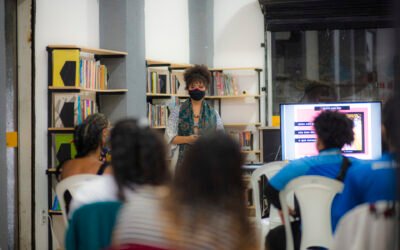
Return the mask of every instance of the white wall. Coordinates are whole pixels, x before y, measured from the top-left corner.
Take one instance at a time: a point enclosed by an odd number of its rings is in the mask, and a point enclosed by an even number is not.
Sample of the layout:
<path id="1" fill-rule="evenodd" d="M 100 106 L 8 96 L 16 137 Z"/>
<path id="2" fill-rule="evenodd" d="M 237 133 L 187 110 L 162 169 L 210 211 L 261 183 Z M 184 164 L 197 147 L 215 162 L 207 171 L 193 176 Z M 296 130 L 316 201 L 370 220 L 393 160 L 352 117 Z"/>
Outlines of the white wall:
<path id="1" fill-rule="evenodd" d="M 72 44 L 84 46 L 99 47 L 99 5 L 98 0 L 36 0 L 36 7 L 35 61 L 36 71 L 35 82 L 35 110 L 36 114 L 35 163 L 35 204 L 36 208 L 35 215 L 36 226 L 35 230 L 36 234 L 36 249 L 48 249 L 47 243 L 47 218 L 43 218 L 42 213 L 43 209 L 47 213 L 48 206 L 47 201 L 47 177 L 45 173 L 47 167 L 47 112 L 48 108 L 47 99 L 47 93 L 48 79 L 47 75 L 48 69 L 46 46 L 52 44 Z"/>
<path id="2" fill-rule="evenodd" d="M 173 62 L 188 63 L 189 61 L 189 28 L 188 5 L 188 0 L 145 0 L 145 29 L 146 59 L 161 60 Z"/>
<path id="3" fill-rule="evenodd" d="M 264 67 L 264 49 L 260 45 L 264 40 L 263 26 L 264 22 L 259 4 L 257 0 L 215 0 L 214 5 L 214 67 Z"/>

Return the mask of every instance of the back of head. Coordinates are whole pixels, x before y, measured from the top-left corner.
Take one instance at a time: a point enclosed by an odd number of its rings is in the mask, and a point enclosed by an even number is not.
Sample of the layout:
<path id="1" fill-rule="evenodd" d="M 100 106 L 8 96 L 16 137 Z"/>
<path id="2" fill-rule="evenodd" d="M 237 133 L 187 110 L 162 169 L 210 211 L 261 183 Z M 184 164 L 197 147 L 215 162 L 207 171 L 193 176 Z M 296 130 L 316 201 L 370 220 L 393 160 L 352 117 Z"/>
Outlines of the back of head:
<path id="1" fill-rule="evenodd" d="M 338 148 L 340 149 L 346 144 L 350 145 L 354 140 L 354 135 L 353 128 L 354 126 L 353 121 L 344 114 L 336 111 L 331 111 L 327 110 L 320 113 L 314 120 L 314 125 L 315 131 L 318 137 L 323 143 L 325 149 L 334 148 Z"/>
<path id="2" fill-rule="evenodd" d="M 383 108 L 382 115 L 382 123 L 385 129 L 385 138 L 387 141 L 391 150 L 399 152 L 400 148 L 400 114 L 399 110 L 400 106 L 400 96 L 393 96 L 387 100 Z"/>
<path id="3" fill-rule="evenodd" d="M 146 126 L 142 126 L 136 119 L 127 119 L 118 122 L 111 132 L 111 141 L 112 157 L 111 162 L 113 169 L 113 173 L 119 189 L 120 198 L 124 199 L 122 189 L 127 188 L 133 189 L 139 185 L 151 185 L 155 186 L 165 184 L 169 178 L 169 172 L 167 168 L 166 155 L 166 148 L 162 137 L 155 131 Z"/>
<path id="4" fill-rule="evenodd" d="M 109 126 L 109 122 L 105 115 L 100 113 L 96 113 L 91 115 L 90 115 L 80 124 L 75 127 L 74 134 L 74 144 L 76 148 L 77 152 L 76 158 L 83 157 L 87 155 L 91 152 L 96 150 L 99 146 L 103 146 L 102 141 L 103 130 Z"/>
<path id="5" fill-rule="evenodd" d="M 197 142 L 186 152 L 181 166 L 177 170 L 174 185 L 174 191 L 177 198 L 181 203 L 191 206 L 203 205 L 232 206 L 243 204 L 244 186 L 242 180 L 242 157 L 239 146 L 232 138 L 225 134 L 219 133 L 214 133 L 199 138 Z"/>

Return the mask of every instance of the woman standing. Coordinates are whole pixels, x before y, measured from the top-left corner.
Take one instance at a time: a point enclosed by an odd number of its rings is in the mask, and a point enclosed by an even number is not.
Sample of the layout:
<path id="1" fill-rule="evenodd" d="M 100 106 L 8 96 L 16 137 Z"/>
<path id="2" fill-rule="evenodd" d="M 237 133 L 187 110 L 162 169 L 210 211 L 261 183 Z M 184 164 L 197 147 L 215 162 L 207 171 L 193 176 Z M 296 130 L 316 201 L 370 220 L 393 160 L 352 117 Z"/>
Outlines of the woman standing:
<path id="1" fill-rule="evenodd" d="M 222 121 L 218 113 L 204 100 L 205 94 L 211 82 L 211 74 L 207 67 L 203 65 L 195 65 L 195 66 L 187 69 L 184 74 L 184 79 L 186 83 L 186 90 L 188 90 L 190 98 L 174 109 L 169 117 L 165 134 L 168 142 L 171 146 L 172 155 L 176 153 L 177 149 L 179 154 L 176 165 L 179 165 L 183 158 L 183 155 L 188 146 L 197 140 L 198 136 L 217 130 L 224 130 Z"/>

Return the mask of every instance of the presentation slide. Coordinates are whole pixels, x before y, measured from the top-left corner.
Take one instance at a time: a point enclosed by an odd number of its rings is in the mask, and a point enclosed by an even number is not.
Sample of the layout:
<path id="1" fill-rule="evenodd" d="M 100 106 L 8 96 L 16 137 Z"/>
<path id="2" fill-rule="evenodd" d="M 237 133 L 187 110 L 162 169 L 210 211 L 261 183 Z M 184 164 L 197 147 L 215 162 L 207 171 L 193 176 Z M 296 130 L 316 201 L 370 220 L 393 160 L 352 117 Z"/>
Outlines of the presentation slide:
<path id="1" fill-rule="evenodd" d="M 313 121 L 318 114 L 324 110 L 335 110 L 346 114 L 354 123 L 354 142 L 350 145 L 346 145 L 341 149 L 345 155 L 352 156 L 362 159 L 371 159 L 379 157 L 381 153 L 380 112 L 381 107 L 380 102 L 370 102 L 366 103 L 347 103 L 325 104 L 281 104 L 281 125 L 282 147 L 282 156 L 284 160 L 296 159 L 301 157 L 319 154 L 316 148 L 316 136 L 313 125 Z"/>

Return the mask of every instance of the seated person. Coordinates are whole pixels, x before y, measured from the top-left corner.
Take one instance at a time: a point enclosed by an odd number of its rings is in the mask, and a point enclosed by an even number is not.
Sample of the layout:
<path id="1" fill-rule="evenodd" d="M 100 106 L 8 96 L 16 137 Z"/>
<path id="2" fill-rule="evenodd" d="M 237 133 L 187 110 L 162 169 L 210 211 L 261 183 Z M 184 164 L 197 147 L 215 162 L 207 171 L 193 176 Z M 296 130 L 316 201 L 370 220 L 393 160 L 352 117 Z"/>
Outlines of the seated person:
<path id="1" fill-rule="evenodd" d="M 366 161 L 362 164 L 358 164 L 350 168 L 345 179 L 344 190 L 338 198 L 335 204 L 335 209 L 332 210 L 333 221 L 336 224 L 344 214 L 358 205 L 365 203 L 371 203 L 382 200 L 391 201 L 396 200 L 396 179 L 397 173 L 395 152 L 400 149 L 400 119 L 398 113 L 398 109 L 400 106 L 400 99 L 392 97 L 388 100 L 383 109 L 382 118 L 382 135 L 388 146 L 389 152 L 384 153 L 380 159 L 372 161 Z"/>
<path id="2" fill-rule="evenodd" d="M 317 156 L 306 157 L 291 161 L 281 170 L 267 183 L 265 192 L 269 203 L 273 205 L 280 210 L 279 191 L 283 190 L 288 183 L 297 177 L 308 175 L 318 175 L 334 179 L 342 180 L 351 162 L 355 161 L 355 158 L 350 159 L 341 155 L 341 148 L 346 144 L 350 145 L 354 141 L 353 122 L 345 114 L 334 111 L 323 111 L 314 119 L 314 127 L 317 137 L 316 146 L 319 152 Z M 266 240 L 267 249 L 285 249 L 285 231 L 283 225 L 275 228 L 268 233 Z M 300 243 L 299 226 L 297 222 L 296 225 L 292 230 L 294 234 L 295 247 L 298 248 Z"/>
<path id="3" fill-rule="evenodd" d="M 166 217 L 170 220 L 167 234 L 174 244 L 173 249 L 189 249 L 198 250 L 202 249 L 235 250 L 244 250 L 257 249 L 257 238 L 248 217 L 245 202 L 245 187 L 243 181 L 243 158 L 238 144 L 228 135 L 221 133 L 213 133 L 200 137 L 185 153 L 182 164 L 177 170 L 171 189 L 171 195 L 166 201 Z"/>
<path id="4" fill-rule="evenodd" d="M 127 120 L 119 121 L 111 132 L 112 163 L 114 170 L 114 177 L 117 188 L 117 194 L 119 199 L 124 202 L 117 219 L 113 236 L 113 245 L 115 249 L 119 249 L 123 247 L 135 249 L 169 249 L 169 242 L 164 234 L 166 230 L 166 225 L 165 218 L 162 214 L 162 210 L 161 202 L 169 190 L 166 185 L 170 178 L 167 162 L 166 151 L 166 147 L 163 137 L 156 131 L 148 127 L 139 126 L 136 120 Z"/>
<path id="5" fill-rule="evenodd" d="M 104 173 L 108 174 L 111 173 L 111 168 L 109 167 L 102 154 L 104 151 L 108 134 L 108 129 L 110 124 L 107 118 L 103 114 L 97 113 L 88 116 L 81 124 L 75 127 L 74 136 L 74 142 L 77 152 L 75 159 L 69 160 L 61 165 L 61 180 L 71 176 L 79 174 L 94 174 L 101 175 Z"/>

